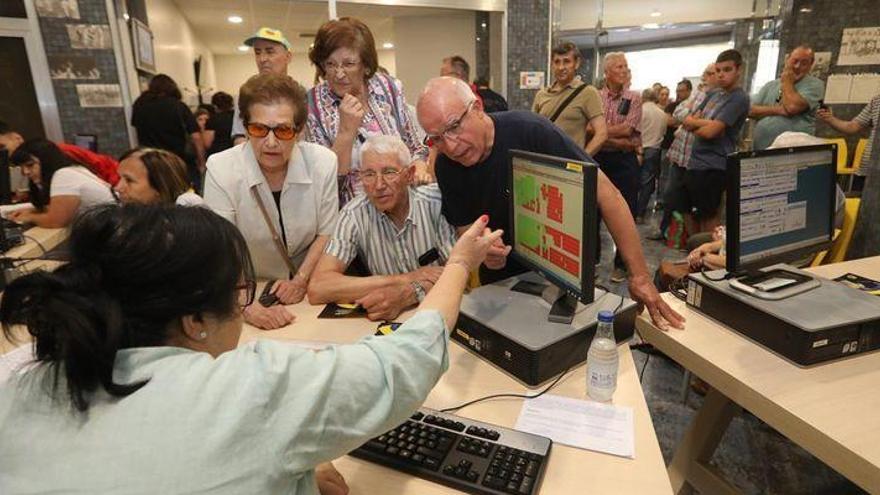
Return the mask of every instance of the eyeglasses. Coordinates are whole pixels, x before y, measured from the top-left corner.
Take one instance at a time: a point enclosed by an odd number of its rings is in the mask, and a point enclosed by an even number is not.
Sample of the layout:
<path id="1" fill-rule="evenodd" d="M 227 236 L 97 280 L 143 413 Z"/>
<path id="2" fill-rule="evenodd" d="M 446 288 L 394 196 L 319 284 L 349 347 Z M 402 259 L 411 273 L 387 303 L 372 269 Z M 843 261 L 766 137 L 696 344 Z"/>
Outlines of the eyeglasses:
<path id="1" fill-rule="evenodd" d="M 374 185 L 377 181 L 378 176 L 381 175 L 386 184 L 391 184 L 396 183 L 400 176 L 401 170 L 391 167 L 383 167 L 379 173 L 373 170 L 359 171 L 358 176 L 365 185 Z"/>
<path id="2" fill-rule="evenodd" d="M 292 140 L 296 135 L 296 131 L 291 125 L 283 124 L 272 127 L 258 123 L 249 123 L 246 124 L 246 129 L 249 136 L 256 138 L 265 138 L 271 130 L 277 139 L 284 141 Z"/>
<path id="3" fill-rule="evenodd" d="M 242 309 L 250 305 L 254 302 L 256 289 L 256 282 L 252 280 L 248 280 L 235 287 L 238 306 Z"/>
<path id="4" fill-rule="evenodd" d="M 351 60 L 346 60 L 339 63 L 331 61 L 326 61 L 321 65 L 325 73 L 334 73 L 335 71 L 342 70 L 347 73 L 354 72 L 360 65 L 361 61 Z"/>
<path id="5" fill-rule="evenodd" d="M 423 144 L 430 147 L 440 143 L 444 139 L 451 139 L 455 140 L 462 134 L 463 130 L 461 126 L 463 121 L 473 106 L 476 100 L 472 100 L 461 115 L 461 116 L 447 126 L 443 131 L 438 134 L 427 134 L 423 140 Z"/>

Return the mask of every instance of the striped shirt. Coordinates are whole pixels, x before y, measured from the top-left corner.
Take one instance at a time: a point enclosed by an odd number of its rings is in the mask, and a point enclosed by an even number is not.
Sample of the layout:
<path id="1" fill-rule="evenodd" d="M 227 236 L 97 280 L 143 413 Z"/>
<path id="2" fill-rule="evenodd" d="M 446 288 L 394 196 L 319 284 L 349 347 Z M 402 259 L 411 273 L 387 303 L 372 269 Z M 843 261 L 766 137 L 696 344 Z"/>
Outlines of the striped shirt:
<path id="1" fill-rule="evenodd" d="M 388 275 L 408 273 L 420 268 L 418 258 L 433 248 L 437 249 L 440 259 L 430 264 L 435 265 L 445 263 L 456 240 L 454 230 L 441 213 L 441 193 L 436 183 L 418 188 L 409 188 L 409 212 L 402 228 L 398 228 L 387 215 L 376 209 L 364 193 L 359 194 L 342 208 L 333 236 L 325 247 L 325 253 L 332 255 L 347 265 L 359 254 L 373 275 Z"/>
<path id="2" fill-rule="evenodd" d="M 605 87 L 599 91 L 602 100 L 606 124 L 609 127 L 624 123 L 628 124 L 634 131 L 628 139 L 637 149 L 641 144 L 641 127 L 642 105 L 641 97 L 636 91 L 624 90 L 618 93 L 613 93 L 609 88 Z M 603 151 L 618 151 L 616 148 L 606 143 L 602 148 Z M 629 103 L 625 103 L 628 99 Z"/>
<path id="3" fill-rule="evenodd" d="M 668 151 L 668 157 L 671 163 L 681 167 L 686 168 L 691 155 L 691 151 L 695 136 L 693 132 L 687 130 L 681 125 L 674 133 L 675 137 Z M 708 95 L 708 93 L 698 89 L 694 93 L 690 98 L 677 107 L 673 114 L 674 118 L 679 122 L 683 122 L 686 117 L 696 109 L 700 107 Z"/>
<path id="4" fill-rule="evenodd" d="M 871 170 L 872 166 L 870 161 L 872 153 L 873 143 L 878 127 L 880 127 L 880 93 L 870 101 L 854 119 L 857 122 L 864 128 L 871 127 L 871 132 L 867 141 L 865 149 L 855 174 L 862 176 L 867 176 Z M 876 161 L 872 168 L 877 168 Z"/>

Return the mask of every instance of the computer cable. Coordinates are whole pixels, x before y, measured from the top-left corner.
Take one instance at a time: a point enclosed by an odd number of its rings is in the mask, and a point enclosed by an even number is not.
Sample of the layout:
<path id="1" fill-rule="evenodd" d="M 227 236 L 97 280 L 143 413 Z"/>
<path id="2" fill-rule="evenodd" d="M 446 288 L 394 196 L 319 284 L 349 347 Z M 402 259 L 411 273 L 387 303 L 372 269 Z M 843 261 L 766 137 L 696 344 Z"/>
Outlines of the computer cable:
<path id="1" fill-rule="evenodd" d="M 454 407 L 440 409 L 441 412 L 456 412 L 471 405 L 484 401 L 497 398 L 512 398 L 533 399 L 542 396 L 557 385 L 576 365 L 574 364 L 568 367 L 555 378 L 548 386 L 538 393 L 533 395 L 523 394 L 507 393 L 495 394 L 478 398 Z M 617 295 L 620 299 L 616 307 L 613 311 L 615 317 L 622 306 L 625 299 L 623 296 Z M 602 296 L 593 303 L 603 300 L 602 299 L 608 294 L 612 292 L 606 288 L 597 284 L 596 286 L 606 291 Z M 576 348 L 575 351 L 580 352 L 582 351 Z"/>
<path id="2" fill-rule="evenodd" d="M 22 234 L 22 237 L 30 240 L 37 244 L 38 246 L 41 250 L 43 255 L 44 255 L 48 252 L 44 245 L 38 240 L 35 238 L 27 234 Z"/>
<path id="3" fill-rule="evenodd" d="M 645 362 L 643 365 L 639 375 L 639 382 L 642 383 L 643 377 L 651 356 L 650 352 L 645 354 L 646 358 Z"/>

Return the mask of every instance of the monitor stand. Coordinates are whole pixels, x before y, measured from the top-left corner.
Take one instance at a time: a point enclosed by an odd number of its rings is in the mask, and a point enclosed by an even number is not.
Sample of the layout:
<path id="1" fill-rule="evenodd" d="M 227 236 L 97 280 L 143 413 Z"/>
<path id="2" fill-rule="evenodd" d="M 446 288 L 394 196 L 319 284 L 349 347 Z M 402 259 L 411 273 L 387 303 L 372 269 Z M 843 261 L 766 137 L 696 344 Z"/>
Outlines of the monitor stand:
<path id="1" fill-rule="evenodd" d="M 511 291 L 520 292 L 540 297 L 552 306 L 547 317 L 547 321 L 555 323 L 569 324 L 573 321 L 578 305 L 578 299 L 570 294 L 565 290 L 551 282 L 544 280 L 540 283 L 527 280 L 520 280 L 510 288 Z"/>
<path id="2" fill-rule="evenodd" d="M 780 300 L 815 289 L 821 285 L 820 281 L 788 265 L 778 264 L 766 268 L 730 279 L 730 287 L 760 299 L 769 300 Z"/>
<path id="3" fill-rule="evenodd" d="M 551 283 L 542 292 L 541 297 L 552 306 L 547 317 L 548 321 L 556 323 L 570 324 L 573 320 L 577 308 L 578 300 L 573 296 L 553 283 Z"/>

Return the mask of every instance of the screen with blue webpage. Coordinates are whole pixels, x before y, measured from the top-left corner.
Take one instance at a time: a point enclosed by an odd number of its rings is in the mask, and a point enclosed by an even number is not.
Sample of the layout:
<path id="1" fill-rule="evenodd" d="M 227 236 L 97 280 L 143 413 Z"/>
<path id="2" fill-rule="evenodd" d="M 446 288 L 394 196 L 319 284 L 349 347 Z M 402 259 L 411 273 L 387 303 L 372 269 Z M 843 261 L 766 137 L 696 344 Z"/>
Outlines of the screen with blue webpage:
<path id="1" fill-rule="evenodd" d="M 833 152 L 823 150 L 759 157 L 743 158 L 740 163 L 740 262 L 746 264 L 757 262 L 765 258 L 830 240 L 832 234 L 830 217 L 834 215 L 834 199 L 830 192 L 835 175 L 828 170 L 835 165 Z"/>

